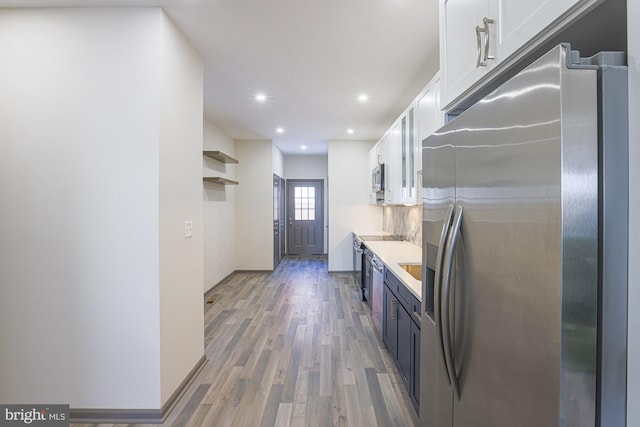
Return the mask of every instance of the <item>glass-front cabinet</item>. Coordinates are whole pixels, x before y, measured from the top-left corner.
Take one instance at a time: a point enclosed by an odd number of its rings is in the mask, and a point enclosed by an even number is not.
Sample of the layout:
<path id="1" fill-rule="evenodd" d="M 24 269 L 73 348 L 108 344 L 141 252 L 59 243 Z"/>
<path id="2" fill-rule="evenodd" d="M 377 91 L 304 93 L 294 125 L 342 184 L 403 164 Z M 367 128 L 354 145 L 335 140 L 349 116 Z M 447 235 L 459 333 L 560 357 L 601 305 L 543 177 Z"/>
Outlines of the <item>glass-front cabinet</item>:
<path id="1" fill-rule="evenodd" d="M 380 163 L 384 163 L 384 204 L 392 204 L 413 205 L 421 203 L 422 152 L 421 148 L 422 140 L 441 127 L 444 123 L 444 115 L 440 109 L 440 78 L 438 72 L 402 114 L 385 133 L 369 153 L 369 171 Z M 376 198 L 375 193 L 369 190 L 369 203 L 376 204 Z"/>
<path id="2" fill-rule="evenodd" d="M 403 204 L 411 204 L 418 203 L 416 181 L 417 183 L 415 158 L 416 154 L 415 149 L 415 136 L 416 132 L 415 125 L 415 108 L 413 103 L 408 110 L 402 115 L 400 120 L 401 134 L 401 181 L 402 185 L 401 196 L 397 202 Z"/>

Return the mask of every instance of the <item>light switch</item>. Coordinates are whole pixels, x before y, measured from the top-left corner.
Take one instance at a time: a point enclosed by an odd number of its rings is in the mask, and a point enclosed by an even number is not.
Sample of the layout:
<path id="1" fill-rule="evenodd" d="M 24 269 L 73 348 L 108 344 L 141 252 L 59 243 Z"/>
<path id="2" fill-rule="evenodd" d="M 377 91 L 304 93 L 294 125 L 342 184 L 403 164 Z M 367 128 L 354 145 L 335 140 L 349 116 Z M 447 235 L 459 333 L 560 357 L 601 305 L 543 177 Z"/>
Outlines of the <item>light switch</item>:
<path id="1" fill-rule="evenodd" d="M 185 221 L 184 228 L 184 236 L 185 238 L 189 238 L 193 236 L 193 225 L 192 221 Z"/>

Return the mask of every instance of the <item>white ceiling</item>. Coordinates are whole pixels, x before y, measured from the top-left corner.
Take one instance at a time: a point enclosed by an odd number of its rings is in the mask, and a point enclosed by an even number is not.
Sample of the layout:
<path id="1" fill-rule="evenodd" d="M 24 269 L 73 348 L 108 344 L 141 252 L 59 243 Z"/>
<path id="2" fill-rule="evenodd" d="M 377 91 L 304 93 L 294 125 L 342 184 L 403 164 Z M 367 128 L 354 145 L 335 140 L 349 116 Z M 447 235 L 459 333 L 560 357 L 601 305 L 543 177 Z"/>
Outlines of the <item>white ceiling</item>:
<path id="1" fill-rule="evenodd" d="M 328 139 L 377 140 L 438 70 L 438 0 L 113 0 L 0 0 L 0 7 L 119 6 L 161 6 L 204 57 L 204 116 L 235 139 L 273 139 L 284 154 L 302 154 L 301 145 L 309 147 L 304 153 L 326 153 Z M 268 96 L 267 102 L 257 103 L 253 97 L 260 90 Z M 370 98 L 365 104 L 356 100 L 360 93 L 366 93 Z M 284 127 L 285 133 L 277 134 L 276 127 Z M 348 128 L 355 129 L 353 134 L 346 133 Z"/>

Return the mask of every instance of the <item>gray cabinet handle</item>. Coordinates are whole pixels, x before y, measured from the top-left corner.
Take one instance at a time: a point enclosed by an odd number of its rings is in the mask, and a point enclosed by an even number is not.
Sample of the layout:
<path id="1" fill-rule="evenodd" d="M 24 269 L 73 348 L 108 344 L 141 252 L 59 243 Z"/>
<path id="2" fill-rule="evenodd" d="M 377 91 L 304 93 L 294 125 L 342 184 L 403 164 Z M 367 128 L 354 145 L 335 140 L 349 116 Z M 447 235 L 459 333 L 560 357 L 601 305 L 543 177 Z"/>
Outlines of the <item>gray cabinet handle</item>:
<path id="1" fill-rule="evenodd" d="M 476 31 L 477 51 L 477 57 L 476 68 L 478 68 L 481 66 L 485 66 L 486 64 L 482 62 L 482 49 L 481 32 L 484 32 L 484 29 L 478 26 L 476 26 L 475 31 Z"/>
<path id="2" fill-rule="evenodd" d="M 476 26 L 477 57 L 476 68 L 487 65 L 487 61 L 495 59 L 493 55 L 489 55 L 490 45 L 490 29 L 489 24 L 494 24 L 495 20 L 485 17 L 483 19 L 483 27 Z M 484 35 L 484 56 L 482 50 L 482 40 L 481 33 L 485 34 Z"/>
<path id="3" fill-rule="evenodd" d="M 398 307 L 398 301 L 395 300 L 391 302 L 393 312 L 391 320 L 397 320 L 399 319 L 397 305 Z"/>
<path id="4" fill-rule="evenodd" d="M 421 322 L 421 315 L 415 311 L 413 311 L 413 315 L 417 320 L 419 325 Z"/>
<path id="5" fill-rule="evenodd" d="M 493 60 L 494 56 L 493 55 L 489 55 L 490 45 L 490 29 L 489 24 L 493 24 L 495 20 L 484 17 L 483 20 L 484 29 L 485 37 L 485 43 L 484 59 L 483 61 L 485 66 L 487 62 L 487 60 Z"/>

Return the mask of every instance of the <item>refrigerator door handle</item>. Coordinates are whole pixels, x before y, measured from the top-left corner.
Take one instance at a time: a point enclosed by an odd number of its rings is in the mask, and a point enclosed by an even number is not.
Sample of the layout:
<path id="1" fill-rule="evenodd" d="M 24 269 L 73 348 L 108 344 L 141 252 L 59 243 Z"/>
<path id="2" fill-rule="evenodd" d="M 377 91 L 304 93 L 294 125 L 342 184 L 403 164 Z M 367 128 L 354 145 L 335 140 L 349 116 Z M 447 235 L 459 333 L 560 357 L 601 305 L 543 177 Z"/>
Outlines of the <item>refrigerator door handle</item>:
<path id="1" fill-rule="evenodd" d="M 453 224 L 447 242 L 447 254 L 444 262 L 443 299 L 442 321 L 443 325 L 443 337 L 448 370 L 450 379 L 455 391 L 456 396 L 460 399 L 460 393 L 458 377 L 455 366 L 455 360 L 452 342 L 450 319 L 450 306 L 451 284 L 452 271 L 454 256 L 462 222 L 463 210 L 462 206 L 458 206 L 453 220 Z"/>
<path id="2" fill-rule="evenodd" d="M 437 327 L 436 334 L 439 348 L 442 352 L 442 355 L 449 384 L 451 384 L 447 359 L 444 346 L 443 333 L 443 324 L 441 315 L 442 311 L 441 302 L 441 293 L 444 252 L 452 221 L 454 210 L 454 205 L 450 204 L 445 215 L 444 223 L 441 232 L 436 259 L 436 264 L 434 286 L 434 314 Z M 422 252 L 426 254 L 426 249 Z M 422 265 L 426 265 L 425 261 Z M 422 279 L 424 280 L 426 284 L 426 279 Z"/>

